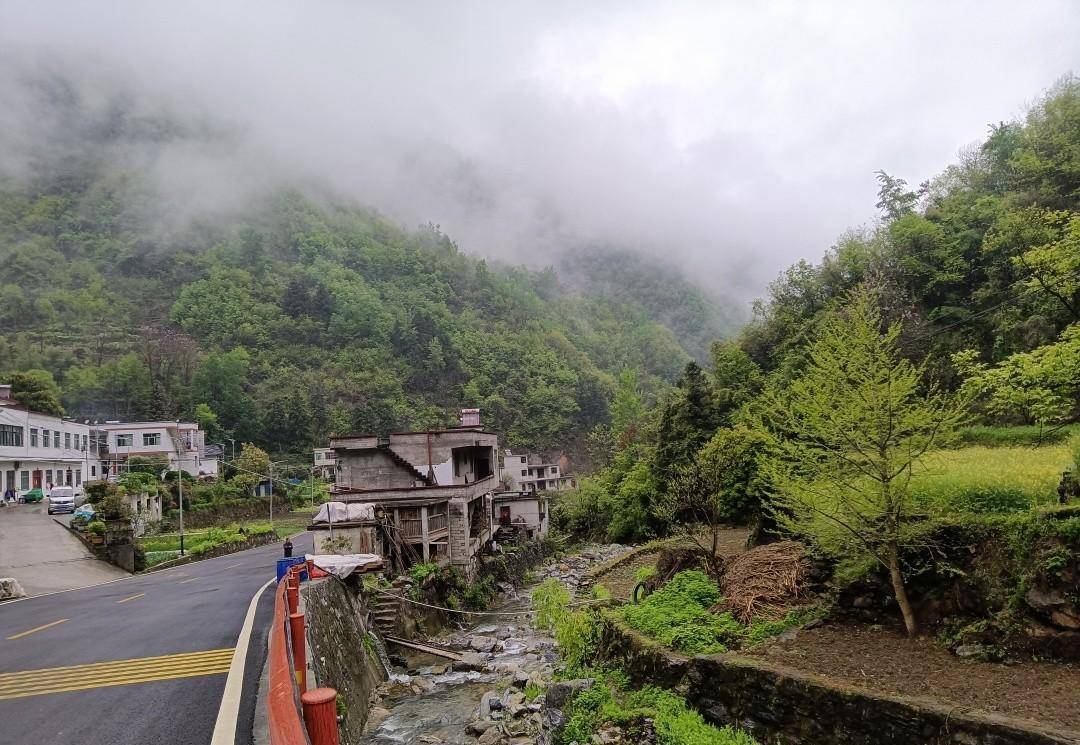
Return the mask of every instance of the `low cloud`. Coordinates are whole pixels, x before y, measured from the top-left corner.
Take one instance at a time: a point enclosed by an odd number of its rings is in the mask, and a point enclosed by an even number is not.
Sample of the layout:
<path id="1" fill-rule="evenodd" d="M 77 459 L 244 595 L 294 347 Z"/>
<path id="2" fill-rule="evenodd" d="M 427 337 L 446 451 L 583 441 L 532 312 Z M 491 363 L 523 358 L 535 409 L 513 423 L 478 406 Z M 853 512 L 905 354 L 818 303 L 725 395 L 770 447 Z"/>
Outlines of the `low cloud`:
<path id="1" fill-rule="evenodd" d="M 0 170 L 25 173 L 42 138 L 73 156 L 105 139 L 123 143 L 111 154 L 151 173 L 171 197 L 170 211 L 185 215 L 224 210 L 278 184 L 297 185 L 368 203 L 407 224 L 436 222 L 470 252 L 534 264 L 553 263 L 562 252 L 587 244 L 618 245 L 640 250 L 687 269 L 703 284 L 741 301 L 759 293 L 781 268 L 799 258 L 817 258 L 843 229 L 874 219 L 874 169 L 883 168 L 915 183 L 936 174 L 963 146 L 984 136 L 988 123 L 1013 117 L 1075 62 L 1080 51 L 1080 16 L 1070 2 L 860 3 L 693 3 L 381 4 L 336 0 L 320 2 L 166 2 L 48 3 L 7 0 L 0 16 Z M 120 103 L 127 113 L 110 132 L 108 116 Z M 77 108 L 56 105 L 64 90 Z"/>

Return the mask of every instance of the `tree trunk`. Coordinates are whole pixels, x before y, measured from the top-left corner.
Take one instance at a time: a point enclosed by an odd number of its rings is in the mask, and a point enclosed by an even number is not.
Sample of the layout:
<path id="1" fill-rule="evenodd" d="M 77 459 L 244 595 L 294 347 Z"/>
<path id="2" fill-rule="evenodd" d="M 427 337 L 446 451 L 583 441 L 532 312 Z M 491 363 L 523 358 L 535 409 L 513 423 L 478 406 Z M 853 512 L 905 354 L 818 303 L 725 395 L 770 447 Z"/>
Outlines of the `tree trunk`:
<path id="1" fill-rule="evenodd" d="M 911 606 L 904 583 L 899 564 L 899 552 L 897 543 L 893 541 L 888 544 L 888 554 L 890 575 L 895 597 L 900 608 L 908 636 L 915 636 L 918 632 L 918 627 L 914 612 Z"/>

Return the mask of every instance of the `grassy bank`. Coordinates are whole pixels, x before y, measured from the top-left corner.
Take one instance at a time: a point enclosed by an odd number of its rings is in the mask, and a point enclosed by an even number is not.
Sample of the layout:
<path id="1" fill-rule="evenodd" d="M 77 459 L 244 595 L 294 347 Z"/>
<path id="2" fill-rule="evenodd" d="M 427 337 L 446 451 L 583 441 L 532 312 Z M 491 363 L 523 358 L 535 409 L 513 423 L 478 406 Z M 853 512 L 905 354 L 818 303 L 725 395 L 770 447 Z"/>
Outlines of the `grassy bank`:
<path id="1" fill-rule="evenodd" d="M 1057 500 L 1056 490 L 1063 471 L 1071 466 L 1072 456 L 1068 444 L 1055 444 L 1038 447 L 996 447 L 974 446 L 931 453 L 914 477 L 911 486 L 914 495 L 926 509 L 937 513 L 1014 511 L 1050 503 Z"/>

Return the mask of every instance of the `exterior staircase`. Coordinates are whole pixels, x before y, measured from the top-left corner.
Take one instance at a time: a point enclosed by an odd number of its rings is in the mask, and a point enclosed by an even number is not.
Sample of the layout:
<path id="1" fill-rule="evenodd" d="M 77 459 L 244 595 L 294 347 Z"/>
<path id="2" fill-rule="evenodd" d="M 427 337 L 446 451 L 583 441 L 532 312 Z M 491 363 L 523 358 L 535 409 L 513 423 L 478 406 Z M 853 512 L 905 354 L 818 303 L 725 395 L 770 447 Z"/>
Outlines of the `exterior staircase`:
<path id="1" fill-rule="evenodd" d="M 378 448 L 387 454 L 394 463 L 415 475 L 416 478 L 428 486 L 435 486 L 434 479 L 430 478 L 428 474 L 420 470 L 412 463 L 400 455 L 390 446 L 389 442 L 380 440 L 378 444 Z"/>
<path id="2" fill-rule="evenodd" d="M 398 626 L 401 616 L 401 609 L 400 596 L 380 593 L 375 596 L 375 604 L 373 614 L 376 628 L 382 636 L 394 635 L 398 630 Z"/>

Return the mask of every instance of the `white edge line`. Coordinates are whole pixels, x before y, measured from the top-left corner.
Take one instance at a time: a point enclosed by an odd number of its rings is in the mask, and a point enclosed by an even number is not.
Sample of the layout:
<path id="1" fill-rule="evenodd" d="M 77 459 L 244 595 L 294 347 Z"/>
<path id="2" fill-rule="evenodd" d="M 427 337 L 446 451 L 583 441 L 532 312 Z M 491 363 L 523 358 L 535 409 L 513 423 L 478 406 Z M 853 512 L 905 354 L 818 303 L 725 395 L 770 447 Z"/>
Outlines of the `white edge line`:
<path id="1" fill-rule="evenodd" d="M 212 737 L 211 745 L 234 745 L 248 649 L 258 602 L 265 590 L 277 580 L 272 578 L 256 591 L 249 604 L 242 628 L 235 647 Z"/>

